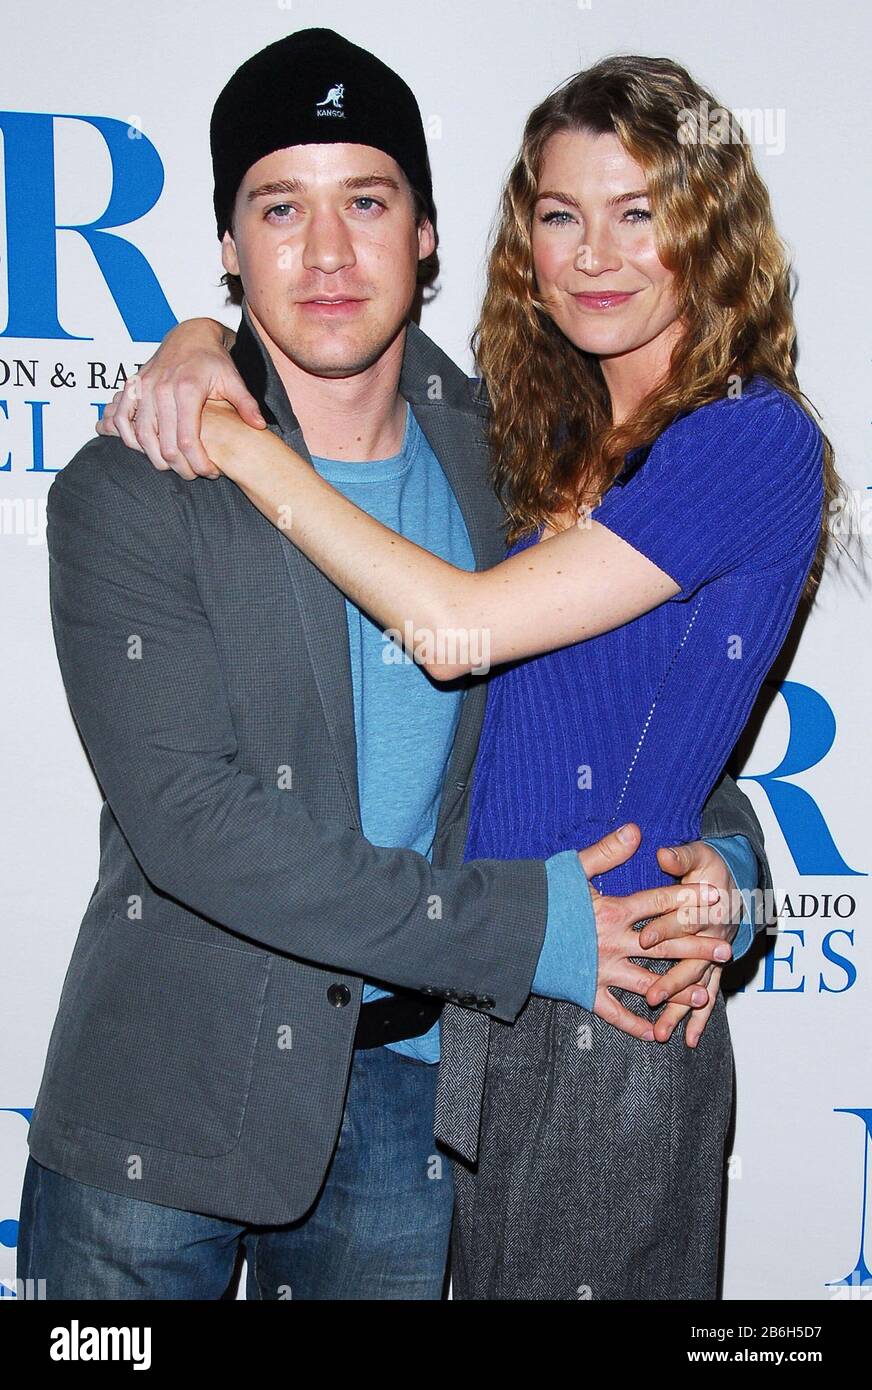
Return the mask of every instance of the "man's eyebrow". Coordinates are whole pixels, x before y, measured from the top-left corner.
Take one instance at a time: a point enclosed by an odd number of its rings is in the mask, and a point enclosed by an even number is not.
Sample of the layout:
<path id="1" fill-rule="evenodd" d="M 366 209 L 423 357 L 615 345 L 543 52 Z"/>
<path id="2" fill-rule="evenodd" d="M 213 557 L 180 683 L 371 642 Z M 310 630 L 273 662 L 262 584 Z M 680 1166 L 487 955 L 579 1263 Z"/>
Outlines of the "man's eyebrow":
<path id="1" fill-rule="evenodd" d="M 263 184 L 254 189 L 250 190 L 246 199 L 250 203 L 259 197 L 280 194 L 292 194 L 304 190 L 305 186 L 304 181 L 297 179 L 273 181 Z"/>
<path id="2" fill-rule="evenodd" d="M 351 190 L 355 190 L 368 187 L 389 187 L 398 191 L 400 187 L 399 181 L 387 174 L 374 173 L 368 175 L 351 177 L 343 181 L 344 185 Z"/>
<path id="3" fill-rule="evenodd" d="M 261 197 L 285 194 L 292 196 L 297 193 L 305 192 L 307 186 L 304 180 L 297 178 L 273 181 L 260 185 L 248 193 L 246 200 L 250 203 Z M 352 191 L 373 187 L 387 187 L 399 191 L 400 185 L 396 179 L 387 174 L 372 173 L 366 175 L 352 176 L 341 181 L 342 186 Z"/>
<path id="4" fill-rule="evenodd" d="M 551 199 L 579 210 L 579 203 L 569 195 L 557 190 L 543 190 L 537 194 L 537 200 Z M 616 195 L 609 199 L 607 205 L 614 206 L 640 198 L 648 198 L 647 189 L 641 189 Z"/>

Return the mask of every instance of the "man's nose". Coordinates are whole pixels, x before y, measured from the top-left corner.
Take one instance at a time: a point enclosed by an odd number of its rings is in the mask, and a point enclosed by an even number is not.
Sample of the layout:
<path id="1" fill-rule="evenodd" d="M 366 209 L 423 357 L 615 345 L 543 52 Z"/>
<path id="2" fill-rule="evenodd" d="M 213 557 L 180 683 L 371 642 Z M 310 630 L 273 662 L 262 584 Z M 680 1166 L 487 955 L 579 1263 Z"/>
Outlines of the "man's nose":
<path id="1" fill-rule="evenodd" d="M 356 258 L 349 230 L 342 217 L 332 214 L 320 214 L 312 217 L 307 232 L 303 258 L 305 268 L 331 273 L 355 264 Z"/>

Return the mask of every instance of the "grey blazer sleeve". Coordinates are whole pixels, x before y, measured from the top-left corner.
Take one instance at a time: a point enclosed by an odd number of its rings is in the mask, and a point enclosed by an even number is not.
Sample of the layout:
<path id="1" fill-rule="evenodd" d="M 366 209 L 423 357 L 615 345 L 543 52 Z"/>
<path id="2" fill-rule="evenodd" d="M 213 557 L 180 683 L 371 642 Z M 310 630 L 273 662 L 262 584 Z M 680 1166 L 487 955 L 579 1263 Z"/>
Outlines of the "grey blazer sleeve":
<path id="1" fill-rule="evenodd" d="M 749 798 L 741 791 L 732 777 L 725 773 L 712 791 L 703 808 L 701 826 L 702 838 L 743 835 L 749 840 L 757 858 L 759 870 L 758 886 L 763 892 L 764 911 L 755 913 L 755 934 L 761 931 L 772 920 L 773 884 L 765 846 L 763 831 Z"/>
<path id="2" fill-rule="evenodd" d="M 415 989 L 437 986 L 506 1022 L 514 1019 L 528 997 L 547 922 L 547 884 L 543 860 L 471 861 L 455 869 L 439 869 L 413 850 L 375 847 L 358 832 L 337 822 L 317 822 L 295 796 L 264 784 L 241 767 L 214 634 L 199 596 L 192 558 L 185 499 L 178 495 L 179 480 L 114 439 L 97 438 L 86 445 L 54 480 L 48 494 L 47 527 L 52 625 L 66 694 L 105 797 L 147 880 L 196 913 L 268 947 L 321 965 Z M 127 656 L 132 637 L 141 640 L 141 659 Z"/>

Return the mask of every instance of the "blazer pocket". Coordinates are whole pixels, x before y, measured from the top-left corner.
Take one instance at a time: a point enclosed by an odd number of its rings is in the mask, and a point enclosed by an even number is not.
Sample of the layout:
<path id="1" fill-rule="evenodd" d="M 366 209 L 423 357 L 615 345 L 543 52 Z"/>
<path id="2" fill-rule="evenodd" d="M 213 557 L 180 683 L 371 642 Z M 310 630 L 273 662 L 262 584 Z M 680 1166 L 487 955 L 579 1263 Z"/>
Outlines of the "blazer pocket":
<path id="1" fill-rule="evenodd" d="M 71 961 L 47 1058 L 47 1105 L 59 1119 L 136 1144 L 202 1157 L 215 1157 L 228 1153 L 239 1142 L 251 1083 L 271 964 L 268 953 L 243 951 L 169 935 L 113 912 L 79 968 Z"/>

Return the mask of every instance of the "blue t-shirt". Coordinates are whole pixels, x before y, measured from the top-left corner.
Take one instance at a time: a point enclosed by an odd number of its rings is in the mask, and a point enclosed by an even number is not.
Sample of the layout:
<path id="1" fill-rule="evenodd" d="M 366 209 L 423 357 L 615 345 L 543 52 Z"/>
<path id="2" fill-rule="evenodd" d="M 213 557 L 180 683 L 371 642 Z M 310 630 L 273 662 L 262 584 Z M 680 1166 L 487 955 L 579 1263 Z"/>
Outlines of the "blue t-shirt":
<path id="1" fill-rule="evenodd" d="M 436 829 L 442 786 L 464 697 L 464 689 L 437 683 L 376 623 L 346 599 L 357 754 L 357 769 L 362 832 L 372 844 L 410 848 L 430 858 Z M 401 453 L 379 461 L 339 461 L 313 456 L 312 462 L 319 474 L 368 514 L 459 568 L 474 570 L 475 561 L 464 520 L 446 476 L 409 406 Z M 386 1045 L 424 1061 L 438 1061 L 439 1022 L 426 1035 Z M 365 1002 L 391 992 L 367 981 L 362 994 Z"/>

